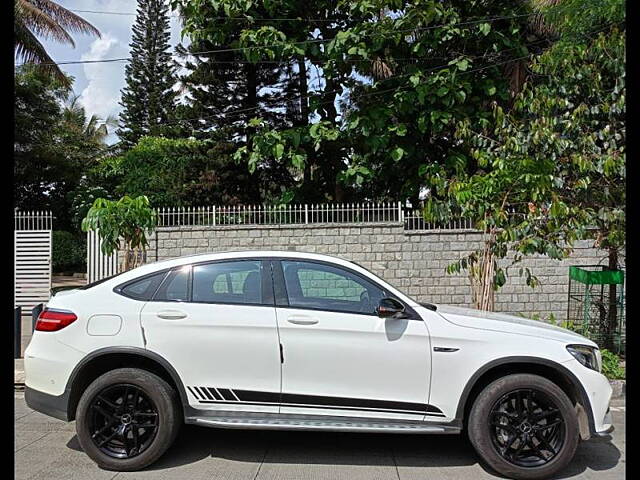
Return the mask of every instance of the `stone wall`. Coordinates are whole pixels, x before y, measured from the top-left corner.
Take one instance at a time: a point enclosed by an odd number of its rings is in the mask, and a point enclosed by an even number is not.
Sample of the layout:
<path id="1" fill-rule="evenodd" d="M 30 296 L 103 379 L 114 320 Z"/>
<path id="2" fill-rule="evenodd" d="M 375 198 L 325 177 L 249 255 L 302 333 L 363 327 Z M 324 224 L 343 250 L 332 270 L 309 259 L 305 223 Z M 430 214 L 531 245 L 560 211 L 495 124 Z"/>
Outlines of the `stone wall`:
<path id="1" fill-rule="evenodd" d="M 355 261 L 419 301 L 466 306 L 472 306 L 470 284 L 466 274 L 448 275 L 445 270 L 447 265 L 481 246 L 481 234 L 472 230 L 405 231 L 402 225 L 397 223 L 337 225 L 320 224 L 306 225 L 201 227 L 196 226 L 160 227 L 151 238 L 151 244 L 148 253 L 148 262 L 199 253 L 247 250 L 284 250 L 328 254 Z M 496 310 L 546 318 L 553 314 L 558 321 L 567 318 L 568 265 L 596 265 L 605 257 L 605 252 L 591 247 L 591 241 L 577 242 L 572 257 L 563 261 L 557 261 L 542 257 L 528 257 L 522 263 L 522 267 L 530 267 L 542 284 L 534 289 L 526 286 L 524 278 L 518 276 L 519 267 L 512 267 L 507 283 L 496 295 Z"/>

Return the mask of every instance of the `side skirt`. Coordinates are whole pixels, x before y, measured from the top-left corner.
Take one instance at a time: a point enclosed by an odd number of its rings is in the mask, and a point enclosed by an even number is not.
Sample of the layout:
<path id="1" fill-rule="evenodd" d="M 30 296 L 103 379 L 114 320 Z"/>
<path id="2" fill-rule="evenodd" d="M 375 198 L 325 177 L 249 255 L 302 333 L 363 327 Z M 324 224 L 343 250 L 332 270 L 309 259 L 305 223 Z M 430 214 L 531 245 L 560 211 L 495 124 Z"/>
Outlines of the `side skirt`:
<path id="1" fill-rule="evenodd" d="M 450 423 L 445 423 L 399 420 L 386 420 L 355 417 L 348 417 L 261 413 L 239 414 L 239 412 L 204 412 L 191 409 L 185 419 L 185 423 L 214 428 L 239 429 L 288 430 L 318 431 L 365 432 L 388 433 L 442 434 L 456 434 L 461 432 L 461 428 Z"/>

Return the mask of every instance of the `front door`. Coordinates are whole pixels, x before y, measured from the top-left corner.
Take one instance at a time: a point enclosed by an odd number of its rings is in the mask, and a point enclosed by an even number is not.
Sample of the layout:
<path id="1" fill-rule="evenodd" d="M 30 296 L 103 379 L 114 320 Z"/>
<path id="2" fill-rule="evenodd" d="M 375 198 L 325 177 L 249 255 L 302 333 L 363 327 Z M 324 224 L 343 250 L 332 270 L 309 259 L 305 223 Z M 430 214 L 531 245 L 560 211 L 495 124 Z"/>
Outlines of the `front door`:
<path id="1" fill-rule="evenodd" d="M 427 413 L 430 379 L 430 343 L 427 329 L 421 318 L 407 319 L 380 318 L 374 311 L 380 299 L 391 295 L 373 281 L 354 271 L 332 264 L 322 262 L 284 259 L 273 263 L 276 288 L 278 328 L 283 349 L 281 413 L 422 420 Z"/>
<path id="2" fill-rule="evenodd" d="M 152 300 L 145 304 L 141 314 L 141 320 L 147 348 L 161 355 L 175 368 L 187 390 L 190 405 L 199 409 L 230 411 L 277 412 L 279 403 L 281 363 L 270 269 L 269 265 L 260 260 L 242 260 L 199 263 L 173 270 L 164 279 Z"/>

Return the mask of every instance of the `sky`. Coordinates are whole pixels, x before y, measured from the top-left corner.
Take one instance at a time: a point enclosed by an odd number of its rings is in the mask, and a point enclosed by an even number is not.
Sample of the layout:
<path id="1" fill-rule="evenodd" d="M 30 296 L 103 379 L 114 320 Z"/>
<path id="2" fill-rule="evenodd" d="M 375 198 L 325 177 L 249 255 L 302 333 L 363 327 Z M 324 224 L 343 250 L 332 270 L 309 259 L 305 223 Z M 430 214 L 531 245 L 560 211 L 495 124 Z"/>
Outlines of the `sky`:
<path id="1" fill-rule="evenodd" d="M 128 57 L 130 48 L 131 34 L 131 27 L 135 20 L 135 15 L 122 15 L 122 13 L 135 13 L 137 4 L 136 0 L 57 0 L 57 3 L 70 10 L 89 10 L 111 12 L 116 12 L 121 14 L 102 14 L 74 12 L 93 24 L 101 33 L 101 38 L 85 35 L 73 34 L 75 47 L 44 40 L 43 44 L 54 61 L 93 60 Z M 80 96 L 80 101 L 89 115 L 95 114 L 103 118 L 113 115 L 117 117 L 121 108 L 119 104 L 121 90 L 125 84 L 124 73 L 126 62 L 71 65 L 61 65 L 62 70 L 74 77 L 74 93 Z M 172 47 L 180 42 L 180 26 L 178 17 L 171 19 L 171 43 Z M 110 136 L 109 144 L 116 140 L 115 136 Z"/>
<path id="2" fill-rule="evenodd" d="M 95 26 L 101 33 L 100 39 L 94 36 L 74 34 L 75 48 L 69 45 L 43 40 L 45 48 L 54 61 L 59 62 L 83 60 L 96 60 L 129 57 L 131 34 L 131 28 L 135 20 L 137 0 L 55 0 L 62 6 L 74 12 Z M 118 62 L 70 65 L 61 65 L 62 70 L 75 78 L 73 89 L 88 115 L 96 115 L 104 119 L 110 116 L 118 117 L 121 109 L 119 103 L 121 91 L 125 84 L 125 61 Z M 181 25 L 174 11 L 170 20 L 171 37 L 170 42 L 172 49 L 181 42 L 188 44 L 188 38 L 181 39 Z M 309 69 L 309 84 L 312 89 L 323 88 L 324 82 L 316 69 Z M 110 144 L 117 141 L 117 137 L 113 133 L 105 140 Z M 85 11 L 106 12 L 104 13 L 90 13 Z M 336 105 L 339 110 L 338 99 Z"/>

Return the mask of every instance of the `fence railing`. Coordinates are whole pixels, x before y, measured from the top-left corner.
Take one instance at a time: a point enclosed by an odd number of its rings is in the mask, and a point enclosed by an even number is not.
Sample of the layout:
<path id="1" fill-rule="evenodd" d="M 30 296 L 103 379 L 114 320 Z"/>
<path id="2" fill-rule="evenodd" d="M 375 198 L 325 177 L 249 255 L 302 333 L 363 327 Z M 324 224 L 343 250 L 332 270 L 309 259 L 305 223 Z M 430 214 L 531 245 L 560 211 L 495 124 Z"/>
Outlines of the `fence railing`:
<path id="1" fill-rule="evenodd" d="M 437 230 L 474 230 L 475 228 L 473 220 L 469 218 L 457 218 L 447 222 L 427 222 L 419 209 L 414 211 L 405 213 L 404 220 L 404 229 L 408 231 Z"/>
<path id="2" fill-rule="evenodd" d="M 404 211 L 401 202 L 387 202 L 383 203 L 310 204 L 264 205 L 223 206 L 162 208 L 157 210 L 159 226 L 204 225 L 214 226 L 241 225 L 321 224 L 389 222 L 402 222 Z"/>
<path id="3" fill-rule="evenodd" d="M 402 202 L 382 202 L 376 203 L 299 204 L 275 205 L 255 205 L 160 208 L 156 210 L 159 227 L 188 226 L 288 225 L 323 224 L 399 223 L 403 224 L 405 230 L 416 231 L 422 230 L 473 229 L 473 222 L 469 219 L 456 219 L 445 223 L 425 222 L 420 209 L 404 206 Z"/>
<path id="4" fill-rule="evenodd" d="M 26 211 L 14 210 L 14 230 L 52 230 L 53 216 L 51 211 Z"/>

